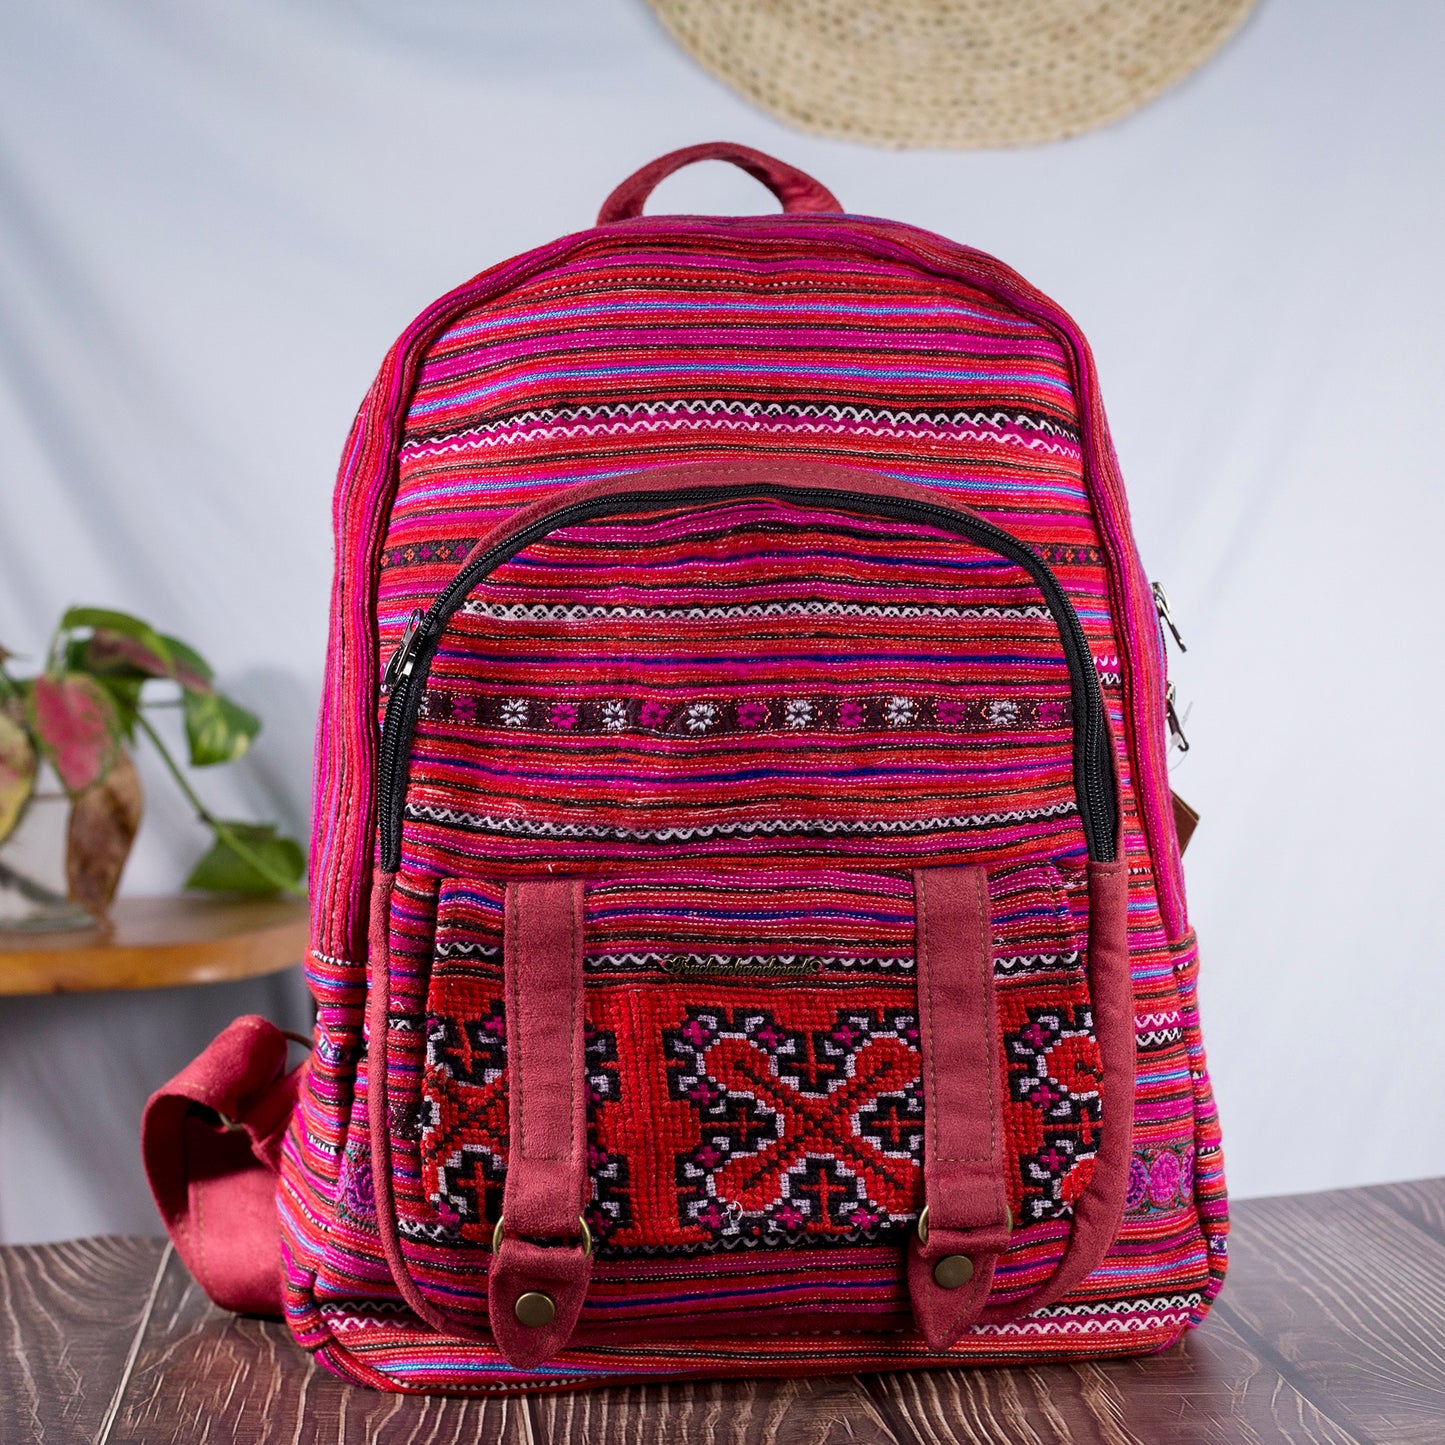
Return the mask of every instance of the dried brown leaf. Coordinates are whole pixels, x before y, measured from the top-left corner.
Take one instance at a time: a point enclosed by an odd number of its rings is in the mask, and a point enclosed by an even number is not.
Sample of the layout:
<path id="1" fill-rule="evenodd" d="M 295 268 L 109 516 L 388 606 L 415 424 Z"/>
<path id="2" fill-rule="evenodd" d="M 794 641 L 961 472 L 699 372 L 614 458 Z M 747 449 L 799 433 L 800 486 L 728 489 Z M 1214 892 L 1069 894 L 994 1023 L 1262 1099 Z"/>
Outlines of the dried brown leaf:
<path id="1" fill-rule="evenodd" d="M 104 778 L 74 798 L 67 833 L 66 873 L 69 898 L 95 917 L 104 917 L 114 896 L 141 821 L 143 800 L 139 776 L 129 756 L 122 751 Z"/>

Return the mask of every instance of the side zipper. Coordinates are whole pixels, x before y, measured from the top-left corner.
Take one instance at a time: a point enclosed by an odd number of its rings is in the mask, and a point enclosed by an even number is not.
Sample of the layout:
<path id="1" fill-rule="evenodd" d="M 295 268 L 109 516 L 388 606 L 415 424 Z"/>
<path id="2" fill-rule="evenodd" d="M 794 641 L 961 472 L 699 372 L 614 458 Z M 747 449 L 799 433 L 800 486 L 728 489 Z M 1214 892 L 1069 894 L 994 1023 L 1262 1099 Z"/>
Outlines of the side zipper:
<path id="1" fill-rule="evenodd" d="M 874 495 L 840 488 L 781 486 L 761 482 L 608 493 L 559 507 L 471 558 L 424 613 L 414 612 L 385 669 L 384 686 L 389 688 L 378 757 L 378 801 L 381 868 L 389 873 L 399 868 L 408 758 L 425 681 L 443 628 L 476 585 L 533 541 L 568 526 L 627 511 L 768 496 L 843 507 L 875 515 L 934 526 L 982 546 L 1025 570 L 1039 587 L 1059 632 L 1069 670 L 1074 709 L 1074 776 L 1081 821 L 1090 858 L 1099 863 L 1116 859 L 1118 825 L 1112 743 L 1094 661 L 1076 612 L 1052 571 L 1027 544 L 986 520 L 955 509 L 909 498 Z"/>
<path id="2" fill-rule="evenodd" d="M 1174 682 L 1168 678 L 1168 655 L 1165 628 L 1182 654 L 1189 651 L 1172 614 L 1167 594 L 1160 583 L 1151 581 L 1150 586 L 1160 626 L 1161 654 L 1166 678 L 1165 695 L 1166 715 L 1171 740 L 1182 754 L 1190 751 L 1190 744 L 1184 730 L 1176 709 L 1176 688 Z"/>

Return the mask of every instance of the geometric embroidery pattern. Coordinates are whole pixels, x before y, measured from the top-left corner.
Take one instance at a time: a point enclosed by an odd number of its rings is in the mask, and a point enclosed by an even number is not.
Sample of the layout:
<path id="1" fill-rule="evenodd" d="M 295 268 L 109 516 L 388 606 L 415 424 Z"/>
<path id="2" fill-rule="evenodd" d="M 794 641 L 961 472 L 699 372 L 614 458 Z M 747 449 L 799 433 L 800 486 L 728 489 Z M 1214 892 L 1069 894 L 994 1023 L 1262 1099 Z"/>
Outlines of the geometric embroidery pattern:
<path id="1" fill-rule="evenodd" d="M 429 1016 L 427 1020 L 425 1067 L 421 1099 L 421 1153 L 425 1191 L 447 1233 L 480 1239 L 500 1215 L 508 1119 L 504 1006 L 498 998 L 483 1016 L 471 1018 Z"/>
<path id="2" fill-rule="evenodd" d="M 1004 1045 L 1011 1099 L 1034 1110 L 1043 1129 L 1041 1146 L 1018 1157 L 1023 1186 L 1021 1217 L 1027 1224 L 1061 1216 L 1070 1210 L 1083 1181 L 1074 1174 L 1084 1162 L 1092 1162 L 1097 1154 L 1100 1119 L 1099 1062 L 1090 1006 L 1079 1003 L 1028 1008 L 1023 1026 L 1005 1034 Z"/>
<path id="3" fill-rule="evenodd" d="M 622 1154 L 601 1147 L 595 1129 L 588 1131 L 588 1170 L 591 1182 L 591 1197 L 584 1214 L 597 1242 L 604 1243 L 617 1231 L 632 1224 L 627 1160 Z M 602 1106 L 621 1102 L 621 1086 L 616 1033 L 587 1023 L 583 1024 L 588 1118 L 595 1119 Z"/>
<path id="4" fill-rule="evenodd" d="M 523 732 L 612 735 L 639 734 L 690 737 L 768 733 L 941 731 L 964 732 L 1054 731 L 1071 725 L 1071 706 L 1067 698 L 1018 696 L 950 698 L 891 693 L 842 697 L 819 695 L 732 698 L 713 694 L 679 702 L 646 696 L 616 696 L 602 700 L 548 696 L 470 694 L 434 686 L 422 695 L 419 714 L 424 721 Z"/>
<path id="5" fill-rule="evenodd" d="M 751 964 L 775 955 L 726 951 L 776 945 L 810 965 L 833 940 L 911 964 L 912 884 L 891 874 L 790 876 L 772 868 L 712 874 L 694 869 L 599 877 L 588 891 L 587 929 L 596 946 L 616 946 L 618 966 L 589 976 L 584 1024 L 588 1194 L 583 1211 L 601 1256 L 616 1257 L 900 1241 L 922 1208 L 924 1148 L 917 993 L 911 970 L 821 970 L 770 975 L 710 970 L 712 960 Z M 397 1196 L 398 1227 L 418 1249 L 487 1245 L 503 1204 L 509 1123 L 499 884 L 451 881 L 439 898 L 425 1011 L 407 1018 L 415 1052 L 413 1103 L 393 1094 L 396 1160 L 414 1159 Z M 1081 953 L 1082 873 L 1022 864 L 993 871 L 990 898 L 1001 1070 L 1001 1117 L 1009 1204 L 1020 1227 L 1067 1220 L 1095 1168 L 1100 1128 L 1099 1055 Z M 1180 1196 L 1181 1161 L 1171 1155 L 1134 1163 L 1130 1196 L 1157 1210 Z M 810 917 L 820 919 L 811 934 L 778 922 Z M 709 968 L 671 967 L 694 954 Z"/>
<path id="6" fill-rule="evenodd" d="M 496 998 L 480 1017 L 460 1018 L 431 1015 L 427 1021 L 427 1040 L 420 1110 L 420 1146 L 424 1191 L 447 1237 L 490 1241 L 495 1221 L 501 1216 L 509 1125 L 504 1003 Z M 590 1136 L 587 1155 L 592 1194 L 585 1212 L 589 1226 L 600 1241 L 631 1220 L 626 1159 L 604 1149 Z M 584 1061 L 589 1119 L 603 1104 L 616 1103 L 621 1095 L 615 1033 L 584 1024 Z"/>
<path id="7" fill-rule="evenodd" d="M 794 1244 L 803 1236 L 851 1240 L 876 1238 L 881 1231 L 912 1223 L 921 1193 L 922 1109 L 917 1015 L 911 1011 L 833 1007 L 822 1028 L 782 1020 L 777 1009 L 690 1007 L 682 1024 L 665 1035 L 670 1097 L 690 1104 L 697 1117 L 697 1139 L 675 1155 L 679 1224 L 701 1230 L 714 1244 Z"/>

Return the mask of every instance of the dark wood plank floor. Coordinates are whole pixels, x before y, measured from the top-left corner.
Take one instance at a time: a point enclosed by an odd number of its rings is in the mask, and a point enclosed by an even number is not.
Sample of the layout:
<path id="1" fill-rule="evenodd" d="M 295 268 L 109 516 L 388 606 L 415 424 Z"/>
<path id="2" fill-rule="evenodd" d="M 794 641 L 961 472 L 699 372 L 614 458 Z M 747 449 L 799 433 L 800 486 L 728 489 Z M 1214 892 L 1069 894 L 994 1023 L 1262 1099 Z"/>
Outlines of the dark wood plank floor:
<path id="1" fill-rule="evenodd" d="M 1161 1356 L 1084 1365 L 790 1381 L 685 1384 L 509 1400 L 409 1399 L 355 1389 L 314 1367 L 278 1325 L 236 1319 L 212 1308 L 162 1241 L 112 1238 L 0 1251 L 0 1444 L 221 1445 L 225 1442 L 503 1442 L 507 1445 L 822 1445 L 846 1441 L 858 1445 L 1250 1445 L 1284 1441 L 1329 1445 L 1445 1445 L 1445 1179 L 1244 1203 L 1236 1209 L 1230 1281 L 1206 1326 Z"/>

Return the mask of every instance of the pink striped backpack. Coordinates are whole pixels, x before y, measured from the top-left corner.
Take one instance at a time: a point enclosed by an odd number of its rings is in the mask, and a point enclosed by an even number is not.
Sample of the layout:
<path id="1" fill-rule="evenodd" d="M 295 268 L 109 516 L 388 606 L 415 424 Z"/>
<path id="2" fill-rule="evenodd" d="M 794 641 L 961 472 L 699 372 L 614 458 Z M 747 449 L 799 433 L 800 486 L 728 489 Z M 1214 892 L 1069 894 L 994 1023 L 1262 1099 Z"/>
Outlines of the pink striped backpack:
<path id="1" fill-rule="evenodd" d="M 786 1375 L 1120 1355 L 1165 1347 L 1203 1317 L 1224 1275 L 1226 1215 L 1219 1140 L 1195 1007 L 1197 970 L 1166 768 L 1166 656 L 1154 599 L 1139 562 L 1088 346 L 1067 315 L 996 260 L 909 226 L 850 215 L 810 176 L 742 146 L 714 144 L 663 156 L 612 192 L 595 226 L 490 269 L 431 305 L 396 342 L 360 410 L 340 464 L 329 658 L 318 732 L 309 977 L 318 1016 L 310 1058 L 288 1073 L 285 1037 L 259 1018 L 241 1019 L 149 1104 L 143 1140 L 154 1193 L 179 1251 L 217 1302 L 286 1318 L 299 1342 L 344 1377 L 387 1390 L 470 1393 L 728 1375 Z M 682 165 L 711 157 L 741 165 L 780 198 L 783 214 L 746 218 L 642 215 L 653 185 Z"/>

